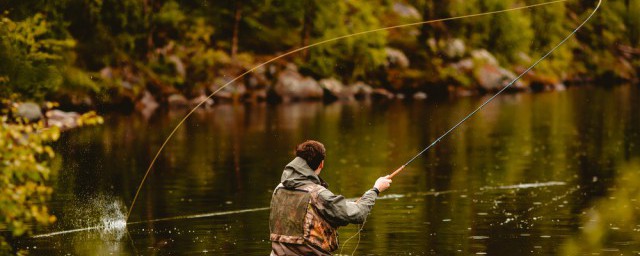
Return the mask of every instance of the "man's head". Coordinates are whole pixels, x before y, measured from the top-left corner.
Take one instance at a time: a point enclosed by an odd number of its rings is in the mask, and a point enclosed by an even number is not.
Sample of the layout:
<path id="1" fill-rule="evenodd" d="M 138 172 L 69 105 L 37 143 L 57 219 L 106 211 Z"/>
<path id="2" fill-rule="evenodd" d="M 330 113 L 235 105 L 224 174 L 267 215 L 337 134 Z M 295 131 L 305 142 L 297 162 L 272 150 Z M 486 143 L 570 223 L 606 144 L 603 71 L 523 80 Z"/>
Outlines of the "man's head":
<path id="1" fill-rule="evenodd" d="M 296 146 L 296 156 L 301 158 L 305 160 L 309 166 L 313 170 L 318 174 L 323 167 L 323 162 L 327 153 L 323 144 L 317 141 L 312 140 L 308 140 Z"/>

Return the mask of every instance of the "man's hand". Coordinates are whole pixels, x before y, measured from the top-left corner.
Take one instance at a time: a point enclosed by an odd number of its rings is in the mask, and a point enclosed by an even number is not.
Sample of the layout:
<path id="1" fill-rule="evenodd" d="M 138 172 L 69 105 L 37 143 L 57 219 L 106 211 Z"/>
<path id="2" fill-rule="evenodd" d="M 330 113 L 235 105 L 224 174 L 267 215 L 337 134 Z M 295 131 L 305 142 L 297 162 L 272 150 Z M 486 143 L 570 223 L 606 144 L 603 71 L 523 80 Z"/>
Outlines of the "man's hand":
<path id="1" fill-rule="evenodd" d="M 379 190 L 378 191 L 382 192 L 388 188 L 389 188 L 390 184 L 391 184 L 392 180 L 388 178 L 389 176 L 388 174 L 387 176 L 381 177 L 377 179 L 374 185 L 375 188 Z"/>

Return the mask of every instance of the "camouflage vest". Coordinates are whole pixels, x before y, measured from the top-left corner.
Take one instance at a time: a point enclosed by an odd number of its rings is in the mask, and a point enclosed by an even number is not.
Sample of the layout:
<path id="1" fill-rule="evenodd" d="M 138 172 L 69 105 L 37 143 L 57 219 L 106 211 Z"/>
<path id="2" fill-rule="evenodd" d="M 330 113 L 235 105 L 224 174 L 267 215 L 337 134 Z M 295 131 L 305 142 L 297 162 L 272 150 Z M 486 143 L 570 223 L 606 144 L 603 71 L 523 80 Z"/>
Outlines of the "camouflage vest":
<path id="1" fill-rule="evenodd" d="M 319 193 L 327 189 L 317 184 L 304 185 L 295 189 L 286 189 L 280 184 L 274 191 L 271 203 L 270 222 L 270 240 L 278 242 L 296 244 L 312 244 L 328 252 L 335 251 L 338 247 L 338 238 L 337 229 L 327 222 L 318 212 L 317 207 L 320 206 L 318 199 Z"/>

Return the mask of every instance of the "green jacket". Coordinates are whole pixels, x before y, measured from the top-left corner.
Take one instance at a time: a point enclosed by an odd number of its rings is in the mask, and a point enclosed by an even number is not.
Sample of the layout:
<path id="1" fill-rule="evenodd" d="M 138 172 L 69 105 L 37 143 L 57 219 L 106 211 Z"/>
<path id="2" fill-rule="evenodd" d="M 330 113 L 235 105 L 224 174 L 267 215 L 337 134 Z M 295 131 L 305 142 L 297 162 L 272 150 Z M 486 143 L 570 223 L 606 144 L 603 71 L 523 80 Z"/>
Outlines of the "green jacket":
<path id="1" fill-rule="evenodd" d="M 328 222 L 336 227 L 344 226 L 350 223 L 359 224 L 363 223 L 370 212 L 378 195 L 372 188 L 364 193 L 357 203 L 352 201 L 347 200 L 344 196 L 334 194 L 327 189 L 319 194 L 321 205 L 317 205 L 319 212 Z M 318 184 L 328 188 L 328 185 L 319 177 L 315 173 L 307 164 L 305 160 L 299 157 L 297 157 L 287 165 L 284 170 L 281 177 L 281 182 L 284 187 L 291 189 L 310 183 Z"/>

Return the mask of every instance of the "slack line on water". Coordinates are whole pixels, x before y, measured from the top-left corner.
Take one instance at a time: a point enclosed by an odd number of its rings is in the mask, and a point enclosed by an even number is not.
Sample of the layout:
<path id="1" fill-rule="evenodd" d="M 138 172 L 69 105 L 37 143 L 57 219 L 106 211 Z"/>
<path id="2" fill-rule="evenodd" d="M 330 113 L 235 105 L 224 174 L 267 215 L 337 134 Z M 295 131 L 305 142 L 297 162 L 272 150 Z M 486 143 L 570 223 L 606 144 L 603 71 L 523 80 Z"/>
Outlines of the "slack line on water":
<path id="1" fill-rule="evenodd" d="M 33 238 L 44 238 L 82 232 L 97 231 L 101 233 L 118 232 L 123 231 L 125 227 L 147 223 L 175 221 L 182 220 L 207 218 L 241 214 L 265 211 L 269 210 L 269 207 L 253 208 L 203 213 L 169 217 L 160 218 L 142 221 L 129 222 L 125 223 L 123 219 L 105 219 L 98 225 L 92 225 L 85 227 L 39 234 L 31 236 Z M 489 191 L 510 190 L 515 190 L 539 188 L 563 186 L 568 184 L 560 181 L 546 181 L 548 182 L 524 183 L 501 186 L 487 186 L 479 188 L 477 191 L 461 190 L 427 191 L 415 192 L 404 194 L 388 194 L 378 197 L 378 200 L 395 200 L 405 198 L 431 196 L 435 197 L 450 194 L 461 193 L 484 193 Z M 358 198 L 350 198 L 347 200 L 354 200 Z"/>
<path id="2" fill-rule="evenodd" d="M 408 27 L 439 22 L 490 15 L 531 8 L 564 2 L 569 0 L 558 0 L 548 2 L 535 4 L 495 11 L 438 19 L 386 27 L 372 30 L 359 32 L 325 40 L 289 51 L 260 64 L 242 73 L 217 89 L 204 99 L 187 113 L 178 123 L 161 145 L 148 167 L 137 189 L 130 206 L 125 220 L 128 221 L 140 192 L 150 172 L 163 149 L 179 128 L 198 108 L 224 88 L 257 69 L 277 60 L 295 53 L 320 45 L 352 37 L 364 35 L 376 32 Z M 601 0 L 591 15 L 563 40 L 510 83 L 474 111 L 437 139 L 426 148 L 390 175 L 392 177 L 396 175 L 416 158 L 433 146 L 452 131 L 483 107 L 494 98 L 501 93 L 528 72 L 567 40 L 591 18 L 600 5 Z"/>

